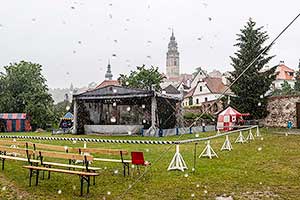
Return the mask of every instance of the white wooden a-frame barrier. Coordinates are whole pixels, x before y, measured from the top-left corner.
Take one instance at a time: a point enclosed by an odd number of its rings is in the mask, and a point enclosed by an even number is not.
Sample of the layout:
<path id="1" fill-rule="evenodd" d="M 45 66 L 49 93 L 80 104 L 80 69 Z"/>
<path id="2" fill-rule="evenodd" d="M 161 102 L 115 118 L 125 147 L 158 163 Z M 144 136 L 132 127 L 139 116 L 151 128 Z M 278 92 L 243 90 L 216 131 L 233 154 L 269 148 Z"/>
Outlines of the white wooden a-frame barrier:
<path id="1" fill-rule="evenodd" d="M 257 125 L 256 136 L 256 137 L 260 137 L 261 136 L 260 131 L 258 126 Z"/>
<path id="2" fill-rule="evenodd" d="M 240 133 L 238 137 L 235 142 L 236 143 L 242 143 L 246 142 L 244 137 L 242 133 L 242 131 L 240 131 Z"/>
<path id="3" fill-rule="evenodd" d="M 246 139 L 248 141 L 254 140 L 254 136 L 253 136 L 251 128 L 249 129 L 249 133 Z"/>
<path id="4" fill-rule="evenodd" d="M 179 151 L 179 145 L 176 145 L 176 150 L 175 155 L 174 155 L 172 160 L 168 168 L 168 171 L 172 170 L 176 170 L 185 171 L 183 170 L 188 169 L 184 160 Z"/>
<path id="5" fill-rule="evenodd" d="M 229 137 L 230 136 L 226 135 L 226 138 L 224 143 L 221 149 L 221 151 L 227 150 L 230 151 L 233 149 L 231 143 L 229 139 Z"/>
<path id="6" fill-rule="evenodd" d="M 207 144 L 205 148 L 199 156 L 199 158 L 204 157 L 209 157 L 211 160 L 213 157 L 217 157 L 218 158 L 217 154 L 215 152 L 210 145 L 210 141 L 208 139 Z"/>

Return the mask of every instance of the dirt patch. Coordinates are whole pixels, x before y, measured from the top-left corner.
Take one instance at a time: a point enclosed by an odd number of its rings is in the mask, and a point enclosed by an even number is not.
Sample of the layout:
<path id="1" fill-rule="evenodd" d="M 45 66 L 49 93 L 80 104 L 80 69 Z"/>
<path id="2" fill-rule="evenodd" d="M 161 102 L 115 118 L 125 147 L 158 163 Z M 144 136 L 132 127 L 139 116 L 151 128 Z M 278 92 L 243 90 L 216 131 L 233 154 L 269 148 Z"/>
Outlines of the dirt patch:
<path id="1" fill-rule="evenodd" d="M 32 199 L 36 199 L 36 198 L 26 191 L 19 189 L 21 188 L 16 187 L 16 185 L 12 182 L 6 179 L 6 177 L 2 174 L 0 174 L 0 199 L 19 199 L 17 200 L 25 199 L 23 200 Z"/>

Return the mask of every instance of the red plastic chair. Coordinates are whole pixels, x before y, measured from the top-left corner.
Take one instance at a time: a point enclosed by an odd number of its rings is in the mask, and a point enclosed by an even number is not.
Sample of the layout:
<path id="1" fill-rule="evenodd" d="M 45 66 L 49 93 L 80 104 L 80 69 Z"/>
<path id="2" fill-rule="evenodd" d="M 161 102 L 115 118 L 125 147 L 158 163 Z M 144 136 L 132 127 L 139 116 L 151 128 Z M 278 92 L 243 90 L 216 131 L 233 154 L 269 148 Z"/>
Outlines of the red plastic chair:
<path id="1" fill-rule="evenodd" d="M 144 160 L 144 156 L 143 152 L 131 152 L 132 164 L 137 166 L 138 171 L 140 171 L 139 167 L 142 166 L 146 166 L 150 165 L 150 162 Z"/>

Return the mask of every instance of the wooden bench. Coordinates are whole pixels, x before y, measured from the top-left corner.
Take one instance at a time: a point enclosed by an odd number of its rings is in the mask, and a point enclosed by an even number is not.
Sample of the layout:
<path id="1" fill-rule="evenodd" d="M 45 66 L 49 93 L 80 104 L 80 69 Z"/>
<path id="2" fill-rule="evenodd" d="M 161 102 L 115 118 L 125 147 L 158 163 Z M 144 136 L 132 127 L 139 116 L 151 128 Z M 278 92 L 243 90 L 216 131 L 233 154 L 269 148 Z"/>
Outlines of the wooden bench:
<path id="1" fill-rule="evenodd" d="M 52 166 L 59 167 L 69 168 L 69 171 L 72 167 L 74 170 L 77 169 L 84 170 L 88 172 L 95 172 L 101 169 L 98 167 L 92 167 L 88 164 L 94 160 L 93 156 L 89 155 L 85 155 L 66 153 L 57 152 L 43 151 L 36 151 L 37 154 L 40 160 L 40 164 L 44 167 L 51 168 Z M 45 161 L 45 157 L 50 158 L 66 159 L 70 161 L 71 160 L 79 160 L 83 161 L 83 165 L 79 165 L 69 164 L 71 163 L 67 164 L 57 162 L 53 162 Z M 48 173 L 48 179 L 50 179 L 50 170 Z M 95 186 L 95 178 L 94 176 L 93 183 Z M 43 174 L 43 179 L 44 177 L 44 172 Z"/>
<path id="2" fill-rule="evenodd" d="M 6 159 L 20 161 L 27 162 L 32 165 L 32 164 L 36 164 L 36 166 L 39 162 L 39 160 L 31 159 L 32 155 L 34 154 L 33 150 L 24 149 L 18 148 L 13 148 L 4 146 L 0 146 L 0 158 L 2 161 L 2 170 L 4 170 L 5 161 Z"/>
<path id="3" fill-rule="evenodd" d="M 95 156 L 93 160 L 96 161 L 109 162 L 122 163 L 123 167 L 123 173 L 125 177 L 126 175 L 126 167 L 129 176 L 129 165 L 131 162 L 131 160 L 125 160 L 123 157 L 123 155 L 128 155 L 128 151 L 124 150 L 113 149 L 109 149 L 91 148 L 73 148 L 73 151 L 76 151 L 81 154 L 82 153 L 89 153 L 105 155 L 120 155 L 120 159 L 101 158 L 96 157 Z"/>
<path id="4" fill-rule="evenodd" d="M 93 176 L 91 177 L 99 176 L 99 173 L 92 172 L 76 171 L 61 169 L 52 168 L 33 166 L 23 166 L 23 168 L 29 169 L 29 186 L 31 186 L 31 179 L 32 179 L 34 172 L 36 175 L 36 181 L 35 185 L 37 186 L 38 185 L 39 173 L 41 171 L 55 172 L 60 173 L 75 175 L 78 175 L 80 178 L 80 194 L 82 197 L 83 193 L 83 189 L 84 181 L 86 181 L 87 185 L 87 193 L 89 193 L 90 181 L 90 177 Z"/>

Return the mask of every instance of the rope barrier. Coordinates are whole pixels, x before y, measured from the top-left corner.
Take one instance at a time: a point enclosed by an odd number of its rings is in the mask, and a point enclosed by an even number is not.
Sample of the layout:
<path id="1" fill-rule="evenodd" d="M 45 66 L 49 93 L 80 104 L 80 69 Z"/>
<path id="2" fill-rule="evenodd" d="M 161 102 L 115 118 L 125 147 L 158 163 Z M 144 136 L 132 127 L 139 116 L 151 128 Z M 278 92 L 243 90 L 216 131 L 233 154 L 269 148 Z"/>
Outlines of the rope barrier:
<path id="1" fill-rule="evenodd" d="M 129 144 L 152 144 L 161 145 L 180 144 L 193 143 L 201 141 L 204 141 L 216 138 L 235 133 L 236 132 L 248 130 L 253 128 L 257 128 L 259 126 L 255 125 L 257 126 L 253 126 L 224 133 L 211 136 L 203 138 L 198 138 L 185 140 L 173 141 L 165 141 L 145 140 L 116 140 L 106 139 L 86 138 L 79 138 L 53 137 L 33 136 L 23 136 L 5 135 L 1 135 L 0 138 L 6 138 L 25 139 L 38 140 L 59 141 L 80 141 L 85 142 L 104 143 L 108 143 Z"/>

